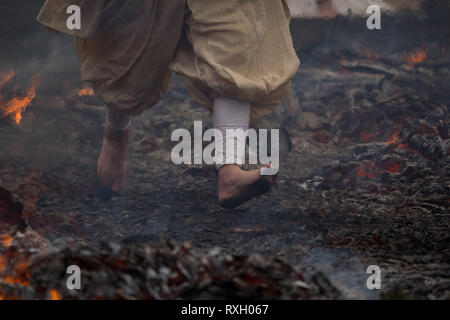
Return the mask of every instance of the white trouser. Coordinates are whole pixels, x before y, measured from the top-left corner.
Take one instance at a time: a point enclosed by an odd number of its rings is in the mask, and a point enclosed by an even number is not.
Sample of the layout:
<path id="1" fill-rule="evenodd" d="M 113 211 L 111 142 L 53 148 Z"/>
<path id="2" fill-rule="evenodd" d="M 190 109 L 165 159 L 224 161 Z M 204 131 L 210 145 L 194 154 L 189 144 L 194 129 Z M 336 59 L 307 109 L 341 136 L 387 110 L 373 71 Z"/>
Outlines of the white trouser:
<path id="1" fill-rule="evenodd" d="M 250 110 L 250 103 L 248 102 L 225 98 L 216 98 L 214 101 L 214 123 L 215 129 L 219 130 L 221 134 L 217 136 L 215 144 L 216 148 L 215 152 L 217 169 L 226 164 L 236 164 L 240 165 L 245 164 L 245 157 L 246 137 L 249 126 Z M 106 123 L 114 129 L 119 130 L 126 130 L 131 124 L 131 116 L 108 107 L 106 109 Z"/>
<path id="2" fill-rule="evenodd" d="M 251 103 L 232 99 L 222 98 L 216 98 L 214 101 L 214 123 L 215 129 L 219 130 L 222 133 L 216 137 L 216 167 L 219 168 L 226 164 L 236 164 L 241 165 L 245 163 L 245 157 L 246 137 L 249 126 L 250 110 L 250 104 Z"/>

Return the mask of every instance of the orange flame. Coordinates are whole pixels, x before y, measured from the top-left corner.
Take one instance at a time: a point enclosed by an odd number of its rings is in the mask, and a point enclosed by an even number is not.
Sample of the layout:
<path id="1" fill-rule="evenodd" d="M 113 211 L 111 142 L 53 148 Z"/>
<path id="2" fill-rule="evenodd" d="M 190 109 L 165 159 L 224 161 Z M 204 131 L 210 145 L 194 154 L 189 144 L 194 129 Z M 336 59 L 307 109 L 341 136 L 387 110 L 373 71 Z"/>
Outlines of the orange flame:
<path id="1" fill-rule="evenodd" d="M 12 79 L 15 75 L 15 73 L 14 72 L 10 72 L 10 73 L 6 75 L 3 79 L 0 80 L 0 89 L 2 89 L 4 85 Z"/>
<path id="2" fill-rule="evenodd" d="M 52 289 L 51 291 L 50 289 L 50 300 L 62 300 L 62 296 L 60 292 L 56 289 Z"/>
<path id="3" fill-rule="evenodd" d="M 15 97 L 2 105 L 2 101 L 1 100 L 2 96 L 0 94 L 0 110 L 3 116 L 8 116 L 12 117 L 16 124 L 19 125 L 22 119 L 22 114 L 35 98 L 36 96 L 36 90 L 39 84 L 39 76 L 33 76 L 31 88 L 28 91 L 27 95 L 24 97 Z M 0 81 L 0 88 L 10 80 L 11 80 L 15 73 L 11 73 L 4 78 L 4 79 Z"/>
<path id="4" fill-rule="evenodd" d="M 415 64 L 421 63 L 425 61 L 427 57 L 427 55 L 424 49 L 421 49 L 411 54 L 406 57 L 406 61 L 409 67 L 414 67 Z"/>
<path id="5" fill-rule="evenodd" d="M 30 286 L 30 282 L 28 279 L 20 277 L 15 277 L 11 275 L 7 275 L 4 281 L 7 283 L 14 285 Z"/>
<path id="6" fill-rule="evenodd" d="M 93 96 L 94 94 L 94 90 L 86 85 L 84 85 L 82 89 L 79 91 L 78 96 Z"/>
<path id="7" fill-rule="evenodd" d="M 397 144 L 399 142 L 400 138 L 400 133 L 402 129 L 402 126 L 398 126 L 395 130 L 388 138 L 386 142 L 388 145 Z"/>
<path id="8" fill-rule="evenodd" d="M 30 284 L 30 279 L 31 277 L 29 269 L 29 264 L 26 262 L 19 262 L 14 265 L 14 274 L 8 274 L 4 280 L 6 282 L 15 285 L 29 286 Z M 5 269 L 6 267 L 8 265 L 5 265 Z"/>
<path id="9" fill-rule="evenodd" d="M 0 242 L 3 246 L 3 247 L 7 248 L 11 246 L 13 241 L 13 239 L 11 235 L 3 235 L 5 236 L 0 236 Z"/>

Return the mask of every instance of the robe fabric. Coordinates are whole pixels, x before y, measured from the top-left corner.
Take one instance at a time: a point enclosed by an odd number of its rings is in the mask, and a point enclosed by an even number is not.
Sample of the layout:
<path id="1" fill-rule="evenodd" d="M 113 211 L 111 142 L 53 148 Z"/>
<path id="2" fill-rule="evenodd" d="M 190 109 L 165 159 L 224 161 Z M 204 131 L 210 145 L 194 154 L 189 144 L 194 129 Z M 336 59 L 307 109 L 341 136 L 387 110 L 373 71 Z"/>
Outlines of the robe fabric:
<path id="1" fill-rule="evenodd" d="M 290 12 L 285 0 L 135 0 L 47 0 L 39 13 L 37 20 L 48 28 L 75 36 L 75 46 L 80 60 L 82 80 L 92 83 L 95 93 L 110 107 L 131 114 L 138 114 L 157 103 L 166 89 L 172 71 L 183 79 L 190 94 L 201 105 L 212 110 L 214 98 L 223 97 L 245 101 L 251 103 L 251 118 L 255 119 L 272 112 L 287 95 L 291 81 L 298 69 L 300 63 L 293 46 L 289 28 Z M 81 30 L 68 30 L 66 24 L 69 15 L 66 10 L 69 5 L 78 5 L 81 9 Z"/>

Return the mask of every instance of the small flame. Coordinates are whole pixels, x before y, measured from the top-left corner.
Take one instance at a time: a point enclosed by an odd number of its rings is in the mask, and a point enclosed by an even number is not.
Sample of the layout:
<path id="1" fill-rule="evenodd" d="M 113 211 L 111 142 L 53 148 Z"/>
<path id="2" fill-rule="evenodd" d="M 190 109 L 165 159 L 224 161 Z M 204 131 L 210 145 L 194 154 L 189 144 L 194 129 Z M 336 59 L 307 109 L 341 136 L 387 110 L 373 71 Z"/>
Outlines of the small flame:
<path id="1" fill-rule="evenodd" d="M 19 262 L 14 265 L 13 270 L 14 268 L 14 274 L 8 274 L 4 280 L 7 283 L 15 285 L 29 286 L 30 284 L 30 279 L 31 277 L 29 269 L 29 264 L 26 262 Z M 5 270 L 7 265 L 6 265 L 4 270 Z"/>
<path id="2" fill-rule="evenodd" d="M 7 275 L 4 281 L 7 283 L 14 285 L 30 286 L 30 281 L 26 278 L 20 277 L 16 277 L 11 275 Z"/>
<path id="3" fill-rule="evenodd" d="M 6 75 L 3 79 L 0 80 L 0 89 L 2 89 L 4 85 L 10 81 L 15 75 L 15 73 L 14 72 L 10 72 L 10 73 Z"/>
<path id="4" fill-rule="evenodd" d="M 7 235 L 3 236 L 0 236 L 0 242 L 3 246 L 3 247 L 7 248 L 11 246 L 13 241 L 13 239 L 11 235 Z"/>
<path id="5" fill-rule="evenodd" d="M 82 89 L 79 91 L 78 96 L 93 96 L 94 94 L 94 90 L 86 85 L 84 85 Z"/>
<path id="6" fill-rule="evenodd" d="M 427 55 L 424 49 L 421 49 L 411 54 L 406 57 L 406 61 L 409 67 L 414 67 L 415 64 L 421 63 L 425 61 L 427 57 Z"/>
<path id="7" fill-rule="evenodd" d="M 25 97 L 15 97 L 9 101 L 1 103 L 2 97 L 0 94 L 0 110 L 3 116 L 8 116 L 12 117 L 16 124 L 19 125 L 22 119 L 22 114 L 35 98 L 36 96 L 36 90 L 39 84 L 39 78 L 36 74 L 32 79 L 32 84 L 30 89 Z M 14 77 L 15 73 L 9 73 L 5 78 L 0 81 L 0 89 L 9 81 Z"/>
<path id="8" fill-rule="evenodd" d="M 399 142 L 400 138 L 400 133 L 402 129 L 402 126 L 398 126 L 395 130 L 388 138 L 386 142 L 388 145 L 397 144 Z"/>
<path id="9" fill-rule="evenodd" d="M 52 289 L 51 291 L 50 289 L 50 300 L 62 300 L 62 296 L 60 292 L 56 289 Z"/>
<path id="10" fill-rule="evenodd" d="M 367 58 L 371 60 L 378 60 L 382 57 L 377 53 L 372 54 L 374 53 L 372 53 L 368 50 L 364 50 L 363 53 L 363 55 Z"/>

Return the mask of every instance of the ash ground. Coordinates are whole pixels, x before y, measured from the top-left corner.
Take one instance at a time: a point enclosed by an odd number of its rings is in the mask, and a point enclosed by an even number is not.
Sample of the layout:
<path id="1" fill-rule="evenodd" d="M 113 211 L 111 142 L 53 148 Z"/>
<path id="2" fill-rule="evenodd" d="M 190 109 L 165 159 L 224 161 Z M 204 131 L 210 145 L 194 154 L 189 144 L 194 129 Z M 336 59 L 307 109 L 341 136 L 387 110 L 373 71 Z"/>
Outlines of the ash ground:
<path id="1" fill-rule="evenodd" d="M 162 238 L 189 242 L 200 248 L 220 247 L 237 254 L 259 253 L 280 257 L 292 264 L 323 271 L 347 298 L 407 297 L 448 299 L 450 294 L 449 207 L 450 199 L 448 117 L 449 93 L 449 28 L 426 23 L 414 24 L 416 17 L 407 16 L 391 18 L 391 25 L 374 36 L 362 28 L 364 20 L 340 18 L 329 23 L 317 22 L 319 38 L 312 48 L 302 48 L 302 27 L 305 21 L 294 22 L 294 38 L 303 64 L 292 85 L 300 107 L 293 114 L 284 103 L 274 115 L 253 125 L 261 127 L 281 128 L 282 154 L 278 186 L 270 193 L 235 210 L 223 210 L 217 204 L 217 180 L 214 168 L 203 166 L 174 166 L 170 160 L 170 135 L 175 128 L 193 128 L 193 121 L 202 120 L 205 129 L 213 125 L 209 112 L 196 106 L 178 79 L 174 78 L 161 104 L 135 119 L 129 157 L 127 186 L 123 192 L 107 201 L 101 199 L 96 189 L 96 160 L 100 149 L 104 114 L 101 103 L 94 98 L 78 98 L 75 92 L 79 86 L 76 59 L 71 50 L 70 39 L 57 38 L 39 31 L 40 39 L 58 53 L 57 64 L 68 68 L 51 67 L 48 53 L 25 53 L 37 63 L 26 67 L 30 74 L 45 67 L 37 99 L 25 113 L 21 126 L 15 126 L 5 119 L 1 120 L 0 185 L 16 194 L 25 205 L 28 225 L 47 239 L 60 243 L 86 243 L 95 247 L 100 241 L 157 242 Z M 379 265 L 382 270 L 382 291 L 369 291 L 366 286 L 368 265 Z M 427 52 L 427 60 L 409 63 L 408 57 L 421 50 Z M 15 65 L 14 51 L 19 47 L 3 55 Z M 416 136 L 424 138 L 419 146 Z M 416 26 L 411 31 L 405 25 Z M 5 87 L 13 92 L 16 87 Z"/>

